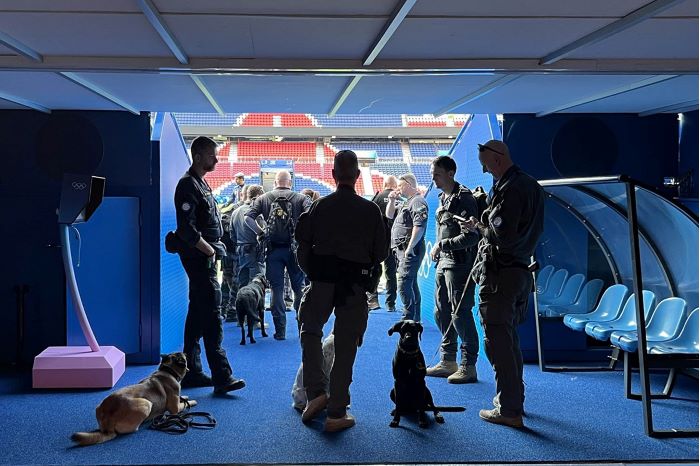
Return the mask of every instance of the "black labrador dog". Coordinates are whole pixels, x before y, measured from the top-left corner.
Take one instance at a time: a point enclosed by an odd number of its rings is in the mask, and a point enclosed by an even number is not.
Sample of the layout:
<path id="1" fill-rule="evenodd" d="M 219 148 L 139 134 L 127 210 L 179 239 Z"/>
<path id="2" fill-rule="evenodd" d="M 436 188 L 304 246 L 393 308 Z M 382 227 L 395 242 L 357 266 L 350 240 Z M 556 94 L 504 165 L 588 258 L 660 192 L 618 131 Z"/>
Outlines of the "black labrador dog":
<path id="1" fill-rule="evenodd" d="M 240 288 L 236 297 L 236 307 L 237 319 L 241 329 L 241 338 L 240 345 L 246 345 L 246 339 L 245 324 L 247 320 L 248 337 L 251 343 L 256 343 L 253 334 L 253 329 L 256 323 L 260 322 L 261 333 L 262 337 L 267 337 L 264 320 L 265 300 L 266 289 L 269 288 L 269 283 L 264 275 L 258 274 L 250 283 L 245 286 Z"/>
<path id="2" fill-rule="evenodd" d="M 404 320 L 396 323 L 388 332 L 390 336 L 397 332 L 401 335 L 392 364 L 392 370 L 394 378 L 394 387 L 390 393 L 390 398 L 395 404 L 395 408 L 392 412 L 393 419 L 389 427 L 399 427 L 401 415 L 411 415 L 418 414 L 419 427 L 425 428 L 429 425 L 426 411 L 433 411 L 436 423 L 445 423 L 440 411 L 449 411 L 453 412 L 464 411 L 464 407 L 441 407 L 435 406 L 432 396 L 425 382 L 426 370 L 425 360 L 420 348 L 419 341 L 423 328 L 420 323 L 410 320 Z"/>

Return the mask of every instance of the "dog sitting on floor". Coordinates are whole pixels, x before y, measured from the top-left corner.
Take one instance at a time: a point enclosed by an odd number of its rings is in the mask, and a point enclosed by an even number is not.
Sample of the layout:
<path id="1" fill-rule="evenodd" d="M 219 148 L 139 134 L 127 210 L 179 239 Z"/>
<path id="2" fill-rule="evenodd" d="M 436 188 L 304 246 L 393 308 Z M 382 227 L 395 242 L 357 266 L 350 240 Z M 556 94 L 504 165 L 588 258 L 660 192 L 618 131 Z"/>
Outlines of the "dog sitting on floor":
<path id="1" fill-rule="evenodd" d="M 395 407 L 391 414 L 393 418 L 389 427 L 399 427 L 401 415 L 411 415 L 418 414 L 419 427 L 425 428 L 429 425 L 426 411 L 433 411 L 436 423 L 445 423 L 440 411 L 453 412 L 465 411 L 464 407 L 439 407 L 434 404 L 432 396 L 425 382 L 426 370 L 425 360 L 420 348 L 419 341 L 423 328 L 420 323 L 410 320 L 404 320 L 396 323 L 388 332 L 390 336 L 397 331 L 400 335 L 395 355 L 392 362 L 392 370 L 394 378 L 394 387 L 390 393 L 391 400 L 395 403 Z"/>
<path id="2" fill-rule="evenodd" d="M 247 322 L 247 335 L 251 344 L 256 343 L 253 334 L 253 330 L 256 323 L 260 322 L 261 333 L 262 337 L 267 337 L 264 320 L 265 300 L 266 289 L 269 288 L 269 283 L 264 275 L 258 274 L 250 283 L 245 286 L 240 288 L 236 297 L 236 310 L 238 322 L 241 328 L 241 338 L 240 345 L 245 345 L 246 341 L 245 322 Z"/>
<path id="3" fill-rule="evenodd" d="M 82 446 L 91 445 L 108 441 L 114 439 L 117 435 L 135 432 L 144 421 L 151 420 L 167 411 L 173 414 L 177 414 L 187 407 L 197 405 L 196 401 L 180 395 L 180 383 L 188 370 L 185 353 L 178 352 L 163 356 L 161 363 L 157 370 L 137 384 L 124 387 L 107 396 L 96 408 L 96 413 L 99 429 L 92 432 L 77 432 L 72 435 L 72 440 Z"/>

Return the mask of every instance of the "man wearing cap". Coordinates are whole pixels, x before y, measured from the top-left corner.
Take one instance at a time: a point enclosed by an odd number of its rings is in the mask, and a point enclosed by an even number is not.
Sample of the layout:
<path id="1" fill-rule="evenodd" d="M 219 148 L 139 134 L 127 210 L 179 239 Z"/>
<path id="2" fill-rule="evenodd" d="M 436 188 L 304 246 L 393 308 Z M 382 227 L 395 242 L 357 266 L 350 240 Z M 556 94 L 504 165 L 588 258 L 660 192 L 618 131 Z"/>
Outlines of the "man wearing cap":
<path id="1" fill-rule="evenodd" d="M 543 230 L 544 204 L 544 192 L 537 182 L 512 162 L 507 145 L 500 141 L 492 140 L 479 146 L 479 159 L 484 171 L 493 175 L 494 184 L 489 196 L 489 205 L 478 220 L 472 216 L 460 226 L 466 231 L 478 231 L 482 237 L 479 243 L 477 257 L 471 275 L 479 287 L 479 310 L 484 332 L 486 354 L 494 369 L 497 393 L 493 400 L 494 409 L 482 409 L 478 415 L 486 421 L 513 427 L 523 427 L 522 419 L 524 395 L 523 364 L 517 328 L 524 321 L 528 305 L 528 298 L 533 286 L 534 264 L 530 264 L 538 240 Z"/>
<path id="2" fill-rule="evenodd" d="M 389 201 L 386 207 L 386 217 L 394 220 L 391 232 L 391 247 L 396 255 L 398 267 L 398 290 L 404 307 L 402 319 L 421 321 L 421 297 L 417 279 L 418 272 L 425 253 L 425 244 L 424 239 L 428 215 L 428 207 L 426 201 L 419 193 L 417 187 L 417 180 L 413 174 L 408 173 L 399 177 L 398 189 L 389 194 Z M 401 195 L 407 199 L 396 213 L 395 201 Z"/>
<path id="3" fill-rule="evenodd" d="M 200 136 L 193 141 L 191 147 L 192 165 L 178 182 L 174 196 L 177 224 L 176 235 L 180 243 L 178 254 L 189 281 L 189 305 L 185 322 L 183 351 L 186 355 L 189 371 L 182 381 L 182 387 L 214 386 L 214 392 L 220 394 L 243 388 L 246 383 L 241 379 L 235 379 L 223 345 L 223 319 L 221 315 L 221 291 L 217 276 L 217 261 L 225 255 L 225 248 L 220 240 L 223 232 L 220 216 L 211 189 L 204 178 L 205 174 L 213 171 L 218 161 L 216 155 L 216 144 L 212 139 Z M 203 372 L 199 339 L 203 340 L 212 378 Z"/>

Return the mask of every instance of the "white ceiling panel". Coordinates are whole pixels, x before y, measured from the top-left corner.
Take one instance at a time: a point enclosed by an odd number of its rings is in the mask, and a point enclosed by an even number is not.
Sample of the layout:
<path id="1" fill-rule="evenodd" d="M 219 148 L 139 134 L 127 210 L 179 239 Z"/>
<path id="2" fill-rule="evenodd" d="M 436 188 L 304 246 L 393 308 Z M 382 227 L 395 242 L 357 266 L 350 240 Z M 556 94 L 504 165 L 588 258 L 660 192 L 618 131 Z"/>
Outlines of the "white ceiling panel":
<path id="1" fill-rule="evenodd" d="M 510 18 L 492 19 L 445 19 L 439 22 L 428 19 L 415 19 L 407 18 L 381 53 L 381 58 L 388 59 L 410 58 L 417 59 L 441 58 L 448 59 L 473 58 L 537 58 L 610 23 L 611 19 L 514 19 Z M 504 34 L 494 34 L 493 31 L 504 31 Z"/>
<path id="2" fill-rule="evenodd" d="M 348 2 L 321 0 L 240 0 L 232 1 L 210 0 L 154 0 L 155 4 L 161 13 L 193 13 L 242 14 L 249 15 L 253 14 L 266 15 L 388 15 L 393 11 L 397 0 L 355 0 Z"/>
<path id="3" fill-rule="evenodd" d="M 53 110 L 66 109 L 74 109 L 77 103 L 82 109 L 91 110 L 122 110 L 118 106 L 98 95 L 70 81 L 58 74 L 54 73 L 8 72 L 0 72 L 0 88 L 4 92 L 14 95 L 19 96 Z"/>
<path id="4" fill-rule="evenodd" d="M 503 108 L 502 113 L 536 113 L 554 108 L 581 99 L 595 95 L 649 78 L 651 76 L 622 75 L 624 76 L 578 75 L 563 76 L 559 75 L 538 75 L 536 76 L 524 76 L 475 101 L 466 104 L 455 109 L 453 113 L 483 113 L 484 108 Z"/>
<path id="5" fill-rule="evenodd" d="M 384 19 L 343 18 L 330 20 L 322 18 L 309 18 L 247 17 L 207 15 L 194 17 L 189 15 L 163 15 L 174 34 L 182 44 L 187 54 L 193 57 L 274 58 L 295 58 L 299 59 L 320 58 L 359 59 L 368 52 L 376 35 L 380 32 L 384 24 Z"/>
<path id="6" fill-rule="evenodd" d="M 10 12 L 0 14 L 0 30 L 43 55 L 92 56 L 171 56 L 170 51 L 142 14 L 130 14 L 114 13 L 106 14 L 84 13 L 19 13 Z"/>
<path id="7" fill-rule="evenodd" d="M 62 12 L 141 12 L 135 0 L 63 0 L 59 1 L 53 0 L 25 0 L 23 1 L 3 1 L 0 5 L 0 11 L 33 11 Z"/>
<path id="8" fill-rule="evenodd" d="M 228 112 L 294 112 L 327 113 L 334 106 L 357 70 L 368 70 L 340 107 L 340 113 L 427 113 L 439 111 L 505 75 L 484 76 L 482 71 L 492 69 L 517 75 L 518 79 L 452 111 L 479 113 L 512 112 L 541 113 L 657 75 L 698 73 L 698 0 L 686 0 L 600 42 L 582 48 L 554 63 L 539 66 L 539 59 L 649 4 L 653 0 L 489 0 L 418 0 L 368 68 L 362 65 L 401 0 L 358 0 L 350 2 L 318 0 L 152 0 L 166 29 L 163 38 L 143 13 L 138 0 L 3 0 L 0 4 L 0 32 L 42 55 L 43 61 L 31 60 L 0 44 L 0 94 L 19 95 L 50 108 L 115 109 L 115 104 L 84 88 L 94 84 L 133 109 L 211 113 L 217 104 Z M 698 95 L 685 87 L 661 86 L 651 86 L 563 111 L 597 110 L 603 112 L 627 111 L 651 104 L 668 105 Z M 183 66 L 167 45 L 169 32 L 187 56 L 189 62 Z M 61 78 L 56 72 L 71 72 L 91 82 L 82 86 Z M 190 72 L 199 76 L 206 89 L 200 90 L 189 76 Z M 204 96 L 208 91 L 215 105 Z"/>
<path id="9" fill-rule="evenodd" d="M 340 77 L 271 75 L 269 76 L 203 76 L 202 80 L 225 112 L 235 113 L 250 112 L 318 113 L 323 114 L 329 112 L 334 102 L 341 95 L 348 78 Z"/>
<path id="10" fill-rule="evenodd" d="M 182 75 L 134 74 L 128 73 L 80 73 L 80 76 L 108 91 L 123 101 L 141 111 L 162 111 L 185 112 L 191 107 L 193 112 L 215 112 L 212 106 L 189 76 Z"/>
<path id="11" fill-rule="evenodd" d="M 629 57 L 640 58 L 698 58 L 698 19 L 670 19 L 652 18 L 607 39 L 581 49 L 571 54 L 568 58 L 625 58 Z"/>
<path id="12" fill-rule="evenodd" d="M 495 76 L 391 76 L 363 77 L 337 113 L 383 114 L 388 113 L 395 113 L 399 107 L 407 110 L 397 113 L 408 113 L 417 114 L 432 113 L 462 97 L 469 94 L 495 80 Z"/>
<path id="13" fill-rule="evenodd" d="M 687 102 L 693 100 L 698 102 L 698 76 L 681 76 L 671 80 L 665 81 L 645 88 L 624 93 L 599 101 L 573 108 L 566 111 L 573 112 L 606 113 L 611 108 L 616 108 L 615 112 L 628 113 L 640 113 L 647 110 L 663 107 L 670 104 Z"/>

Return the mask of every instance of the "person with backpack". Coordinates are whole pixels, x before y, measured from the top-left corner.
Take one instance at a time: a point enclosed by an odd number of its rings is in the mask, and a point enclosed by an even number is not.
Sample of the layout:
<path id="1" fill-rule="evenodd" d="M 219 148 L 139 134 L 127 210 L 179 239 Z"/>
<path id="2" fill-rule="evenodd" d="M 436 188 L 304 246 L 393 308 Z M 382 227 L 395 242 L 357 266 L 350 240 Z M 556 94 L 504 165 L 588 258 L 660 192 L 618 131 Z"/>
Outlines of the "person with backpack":
<path id="1" fill-rule="evenodd" d="M 439 206 L 436 212 L 437 233 L 436 242 L 430 253 L 431 259 L 438 264 L 435 276 L 435 321 L 442 334 L 440 362 L 428 368 L 425 375 L 433 377 L 447 377 L 448 383 L 477 383 L 476 363 L 479 350 L 478 336 L 472 310 L 474 304 L 475 284 L 469 277 L 476 253 L 476 246 L 480 236 L 475 232 L 463 232 L 455 216 L 467 219 L 478 214 L 477 203 L 470 190 L 455 180 L 457 168 L 456 162 L 449 156 L 439 156 L 432 161 L 431 166 L 432 179 L 436 187 L 442 191 L 439 197 Z M 461 355 L 461 363 L 457 365 L 458 337 L 461 342 L 459 348 Z"/>
<path id="2" fill-rule="evenodd" d="M 284 297 L 285 269 L 289 275 L 294 296 L 294 309 L 298 311 L 301 298 L 301 293 L 304 282 L 304 275 L 297 263 L 295 255 L 296 244 L 294 238 L 294 233 L 299 216 L 309 208 L 311 201 L 308 197 L 291 190 L 292 180 L 289 171 L 282 170 L 277 173 L 275 179 L 275 188 L 256 199 L 251 205 L 250 209 L 245 215 L 245 222 L 262 240 L 265 246 L 266 254 L 266 277 L 270 283 L 271 293 L 271 309 L 275 331 L 273 336 L 275 340 L 286 340 L 286 308 Z M 264 231 L 255 220 L 261 215 L 266 220 L 266 226 Z"/>

